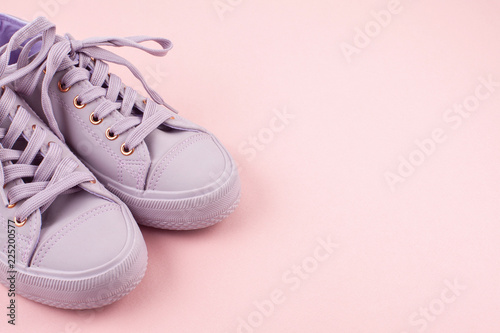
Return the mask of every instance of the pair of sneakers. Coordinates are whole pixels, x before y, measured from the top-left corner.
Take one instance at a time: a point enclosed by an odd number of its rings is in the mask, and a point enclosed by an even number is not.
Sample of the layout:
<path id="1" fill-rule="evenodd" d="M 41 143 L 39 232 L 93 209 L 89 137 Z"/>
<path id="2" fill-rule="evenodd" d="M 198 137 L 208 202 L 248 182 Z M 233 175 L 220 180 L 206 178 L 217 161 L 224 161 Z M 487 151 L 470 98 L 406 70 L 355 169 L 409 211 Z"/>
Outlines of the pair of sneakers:
<path id="1" fill-rule="evenodd" d="M 32 300 L 60 308 L 85 309 L 100 307 L 112 303 L 127 294 L 141 281 L 147 267 L 147 249 L 137 223 L 162 229 L 187 230 L 208 227 L 222 220 L 236 208 L 240 195 L 240 183 L 235 163 L 221 144 L 210 132 L 182 117 L 151 88 L 136 67 L 125 59 L 101 47 L 133 47 L 157 56 L 164 56 L 171 48 L 170 40 L 143 36 L 124 38 L 113 37 L 95 38 L 79 41 L 69 35 L 57 36 L 55 25 L 44 18 L 38 18 L 29 23 L 8 15 L 0 14 L 0 211 L 0 282 L 16 293 Z M 109 62 L 127 67 L 143 85 L 149 96 L 145 97 L 123 84 L 118 76 L 109 72 Z M 156 42 L 157 48 L 146 47 L 143 42 Z"/>

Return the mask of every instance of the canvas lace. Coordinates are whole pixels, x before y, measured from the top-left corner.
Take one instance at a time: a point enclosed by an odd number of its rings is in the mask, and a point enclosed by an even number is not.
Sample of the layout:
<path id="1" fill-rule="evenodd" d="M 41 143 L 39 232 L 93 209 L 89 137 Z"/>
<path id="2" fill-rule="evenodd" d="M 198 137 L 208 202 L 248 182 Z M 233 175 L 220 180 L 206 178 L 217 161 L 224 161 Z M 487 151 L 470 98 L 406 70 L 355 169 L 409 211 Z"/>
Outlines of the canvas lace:
<path id="1" fill-rule="evenodd" d="M 131 150 L 140 145 L 150 133 L 171 118 L 176 111 L 163 101 L 160 95 L 149 86 L 144 77 L 134 65 L 122 57 L 102 48 L 101 46 L 124 47 L 132 47 L 143 51 L 155 56 L 165 56 L 172 47 L 171 43 L 168 39 L 139 36 L 123 38 L 113 37 L 91 38 L 79 41 L 68 35 L 63 37 L 55 35 L 55 29 L 42 17 L 22 28 L 31 31 L 38 31 L 39 36 L 29 40 L 23 48 L 18 60 L 16 73 L 0 81 L 0 85 L 16 81 L 15 85 L 16 91 L 27 95 L 32 94 L 40 77 L 44 75 L 41 90 L 41 99 L 43 110 L 49 126 L 62 141 L 63 137 L 55 118 L 49 93 L 49 85 L 56 73 L 63 70 L 70 69 L 61 79 L 61 85 L 69 88 L 82 81 L 89 81 L 93 86 L 85 90 L 78 96 L 78 103 L 84 105 L 100 99 L 101 101 L 94 111 L 94 119 L 99 120 L 107 117 L 115 111 L 119 111 L 123 115 L 122 119 L 115 122 L 110 128 L 110 133 L 117 136 L 130 130 L 123 145 L 127 150 Z M 139 114 L 133 112 L 138 94 L 134 89 L 127 87 L 123 88 L 122 81 L 117 75 L 109 74 L 109 67 L 108 62 L 127 67 L 134 76 L 140 81 L 150 97 L 146 101 L 143 112 Z M 3 52 L 7 52 L 26 43 L 25 34 L 19 34 L 8 43 L 14 46 Z M 30 50 L 38 43 L 41 47 L 34 60 L 30 61 Z M 160 49 L 146 47 L 142 43 L 149 41 L 157 43 Z M 4 62 L 9 60 L 2 55 L 0 61 Z M 0 75 L 5 64 L 0 62 Z M 158 107 L 160 104 L 167 108 Z"/>
<path id="2" fill-rule="evenodd" d="M 8 128 L 0 128 L 0 186 L 5 186 L 11 183 L 15 184 L 6 192 L 0 191 L 5 200 L 11 208 L 19 202 L 25 200 L 16 210 L 15 221 L 25 222 L 32 213 L 39 209 L 43 213 L 59 195 L 73 192 L 75 187 L 85 182 L 96 181 L 90 173 L 77 171 L 78 163 L 71 158 L 62 156 L 63 151 L 60 145 L 51 142 L 46 152 L 42 154 L 41 149 L 45 141 L 47 132 L 39 126 L 35 126 L 30 138 L 26 138 L 23 132 L 29 124 L 30 116 L 29 112 L 19 105 Z M 10 114 L 9 110 L 15 109 L 16 96 L 14 92 L 8 88 L 3 88 L 3 93 L 0 99 L 0 123 L 4 123 Z M 23 150 L 18 147 L 22 141 L 28 141 Z"/>

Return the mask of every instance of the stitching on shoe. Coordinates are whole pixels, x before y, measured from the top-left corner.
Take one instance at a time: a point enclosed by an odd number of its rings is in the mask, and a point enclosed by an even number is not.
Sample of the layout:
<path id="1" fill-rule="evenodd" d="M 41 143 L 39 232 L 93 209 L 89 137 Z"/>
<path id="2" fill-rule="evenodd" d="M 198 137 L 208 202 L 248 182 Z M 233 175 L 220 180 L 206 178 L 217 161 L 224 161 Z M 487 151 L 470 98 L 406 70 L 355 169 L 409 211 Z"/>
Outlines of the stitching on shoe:
<path id="1" fill-rule="evenodd" d="M 144 189 L 145 183 L 144 176 L 143 178 L 146 162 L 134 160 L 135 161 L 120 161 L 119 164 L 121 175 L 121 179 L 120 183 L 123 183 L 124 180 L 123 169 L 127 170 L 129 174 L 131 174 L 134 178 L 136 182 L 136 188 L 139 189 Z M 134 168 L 134 166 L 138 166 L 138 168 Z M 141 186 L 142 183 L 142 188 Z"/>
<path id="2" fill-rule="evenodd" d="M 136 179 L 136 187 L 140 189 L 144 188 L 146 175 L 145 171 L 147 162 L 142 160 L 128 160 L 126 161 L 120 158 L 120 156 L 113 151 L 106 143 L 91 130 L 89 129 L 87 124 L 69 107 L 67 106 L 65 102 L 56 92 L 50 91 L 49 93 L 51 97 L 57 100 L 71 116 L 75 119 L 90 136 L 93 137 L 102 148 L 113 157 L 116 162 L 118 167 L 124 167 L 130 170 L 127 164 L 136 165 L 142 164 L 139 170 L 131 170 L 131 171 L 140 173 Z M 124 182 L 123 173 L 122 172 L 120 184 Z M 141 156 L 140 157 L 144 158 L 143 153 L 141 148 L 139 152 Z M 144 187 L 140 188 L 140 183 L 144 183 Z M 143 179 L 141 182 L 141 178 Z"/>
<path id="3" fill-rule="evenodd" d="M 34 250 L 34 249 L 35 248 L 31 249 L 31 253 L 28 253 L 28 249 L 32 248 L 35 241 L 33 235 L 38 225 L 39 229 L 41 226 L 38 220 L 39 216 L 38 211 L 36 215 L 32 220 L 30 226 L 29 236 L 29 240 L 28 245 L 23 256 L 23 262 L 28 263 L 30 257 Z"/>
<path id="4" fill-rule="evenodd" d="M 64 108 L 77 122 L 81 124 L 83 129 L 95 139 L 101 147 L 105 149 L 105 151 L 109 153 L 116 161 L 120 161 L 120 159 L 118 155 L 105 144 L 103 140 L 96 135 L 93 131 L 91 131 L 81 118 L 69 107 L 66 105 L 65 101 L 60 98 L 56 93 L 50 92 L 50 96 L 58 101 Z"/>
<path id="5" fill-rule="evenodd" d="M 32 261 L 32 266 L 40 267 L 40 265 L 43 261 L 51 248 L 64 236 L 84 222 L 91 218 L 106 212 L 115 210 L 118 211 L 120 210 L 118 205 L 112 204 L 105 204 L 83 214 L 79 216 L 65 226 L 47 240 L 40 249 L 36 256 Z"/>
<path id="6" fill-rule="evenodd" d="M 7 219 L 2 216 L 2 219 L 1 224 L 2 230 L 7 230 Z M 6 254 L 7 254 L 8 246 L 8 238 L 7 238 L 5 243 L 2 249 L 2 252 Z"/>
<path id="7" fill-rule="evenodd" d="M 203 134 L 198 134 L 191 137 L 185 140 L 176 146 L 168 152 L 157 167 L 156 167 L 152 177 L 151 176 L 151 181 L 154 182 L 150 190 L 156 190 L 156 189 L 161 177 L 166 169 L 171 163 L 179 154 L 190 146 L 199 141 L 206 139 L 211 138 L 208 134 L 202 133 Z"/>
<path id="8" fill-rule="evenodd" d="M 28 252 L 32 244 L 33 239 L 32 234 L 32 230 L 36 230 L 36 223 L 31 223 L 29 236 L 24 234 L 16 233 L 17 244 L 16 249 L 20 256 L 21 260 L 20 262 L 26 263 L 29 258 L 30 253 Z M 4 217 L 2 221 L 1 226 L 3 230 L 7 230 L 7 224 L 8 218 Z M 8 248 L 8 242 L 5 243 L 2 249 L 3 253 L 7 254 Z"/>

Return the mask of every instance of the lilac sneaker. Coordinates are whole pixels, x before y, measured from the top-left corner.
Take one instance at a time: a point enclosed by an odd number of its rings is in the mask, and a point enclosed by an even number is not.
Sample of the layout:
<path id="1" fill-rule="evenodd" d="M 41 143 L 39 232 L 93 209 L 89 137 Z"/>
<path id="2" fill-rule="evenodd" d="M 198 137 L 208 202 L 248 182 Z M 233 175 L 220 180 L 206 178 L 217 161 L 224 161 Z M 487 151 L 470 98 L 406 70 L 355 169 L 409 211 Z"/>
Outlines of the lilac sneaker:
<path id="1" fill-rule="evenodd" d="M 137 69 L 129 62 L 121 57 L 101 48 L 101 46 L 134 47 L 156 56 L 165 56 L 171 47 L 170 41 L 162 38 L 139 37 L 121 38 L 116 37 L 96 38 L 78 41 L 68 35 L 62 37 L 55 34 L 50 23 L 41 17 L 30 24 L 4 16 L 0 20 L 10 23 L 9 29 L 4 29 L 7 34 L 18 29 L 36 32 L 38 37 L 31 39 L 20 33 L 19 39 L 11 43 L 13 51 L 20 52 L 17 71 L 7 78 L 33 109 L 89 168 L 107 188 L 126 203 L 140 224 L 164 229 L 185 230 L 208 227 L 222 220 L 236 208 L 240 195 L 240 183 L 237 169 L 231 156 L 216 138 L 206 130 L 180 116 L 151 89 Z M 109 73 L 108 62 L 126 66 L 142 82 L 150 97 L 142 97 L 133 89 L 124 85 L 118 76 Z M 159 45 L 159 49 L 148 48 L 140 43 L 152 40 Z"/>
<path id="2" fill-rule="evenodd" d="M 56 307 L 70 309 L 86 309 L 99 307 L 112 303 L 127 294 L 141 281 L 147 267 L 147 251 L 142 235 L 129 210 L 120 200 L 101 185 L 90 172 L 33 112 L 24 100 L 7 86 L 0 89 L 0 226 L 0 282 L 8 288 L 10 298 L 17 294 L 38 302 Z M 0 45 L 8 42 L 4 34 L 17 25 L 17 20 L 3 17 L 0 24 Z M 15 66 L 0 66 L 0 85 L 4 84 L 3 75 L 16 70 Z M 2 60 L 9 54 L 9 49 L 1 48 Z"/>
<path id="3" fill-rule="evenodd" d="M 147 251 L 142 235 L 129 210 L 120 200 L 105 189 L 70 151 L 44 124 L 14 92 L 7 87 L 1 90 L 0 105 L 0 155 L 1 165 L 0 193 L 3 204 L 0 208 L 0 282 L 10 289 L 15 288 L 15 293 L 44 304 L 67 309 L 85 309 L 99 307 L 112 303 L 127 294 L 142 280 L 147 264 Z"/>

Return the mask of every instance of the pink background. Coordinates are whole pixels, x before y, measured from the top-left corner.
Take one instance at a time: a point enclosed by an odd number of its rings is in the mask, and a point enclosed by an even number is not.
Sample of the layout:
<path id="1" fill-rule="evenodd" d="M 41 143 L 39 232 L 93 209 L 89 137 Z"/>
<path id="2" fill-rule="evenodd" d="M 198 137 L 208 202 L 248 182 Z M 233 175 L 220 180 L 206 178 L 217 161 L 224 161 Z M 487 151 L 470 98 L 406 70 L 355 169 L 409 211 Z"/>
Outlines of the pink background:
<path id="1" fill-rule="evenodd" d="M 384 0 L 348 1 L 268 1 L 264 0 L 132 1 L 25 0 L 2 2 L 2 11 L 30 20 L 41 11 L 58 25 L 59 33 L 69 32 L 78 39 L 104 35 L 158 35 L 170 38 L 175 46 L 166 59 L 157 59 L 137 51 L 117 50 L 137 64 L 160 93 L 185 116 L 215 132 L 241 166 L 243 194 L 240 206 L 226 221 L 210 229 L 192 232 L 167 232 L 143 227 L 149 251 L 149 268 L 143 281 L 128 297 L 102 310 L 78 312 L 59 310 L 18 298 L 18 324 L 13 330 L 2 313 L 0 331 L 65 333 L 108 332 L 350 332 L 363 333 L 465 332 L 500 333 L 500 134 L 500 86 L 483 87 L 479 77 L 500 82 L 499 1 L 465 1 L 400 0 L 399 7 Z M 420 164 L 402 177 L 392 190 L 385 178 L 389 171 L 397 175 L 400 158 Z M 461 118 L 447 110 L 463 102 L 475 110 Z M 394 11 L 381 28 L 371 13 L 389 8 Z M 330 237 L 337 245 L 331 254 L 317 247 Z M 369 29 L 370 38 L 353 43 L 357 29 Z M 358 48 L 358 52 L 347 58 L 341 49 L 346 42 Z M 260 150 L 249 153 L 250 137 L 258 137 Z M 0 288 L 0 309 L 8 303 L 6 288 Z M 274 120 L 276 112 L 289 113 L 287 124 Z M 138 86 L 129 73 L 116 68 L 132 86 Z M 230 10 L 218 13 L 213 3 L 226 4 Z M 441 133 L 440 143 L 429 143 L 435 130 Z M 474 107 L 476 88 L 484 98 Z M 294 265 L 305 265 L 306 274 L 298 272 Z M 415 140 L 428 144 L 420 152 Z"/>

